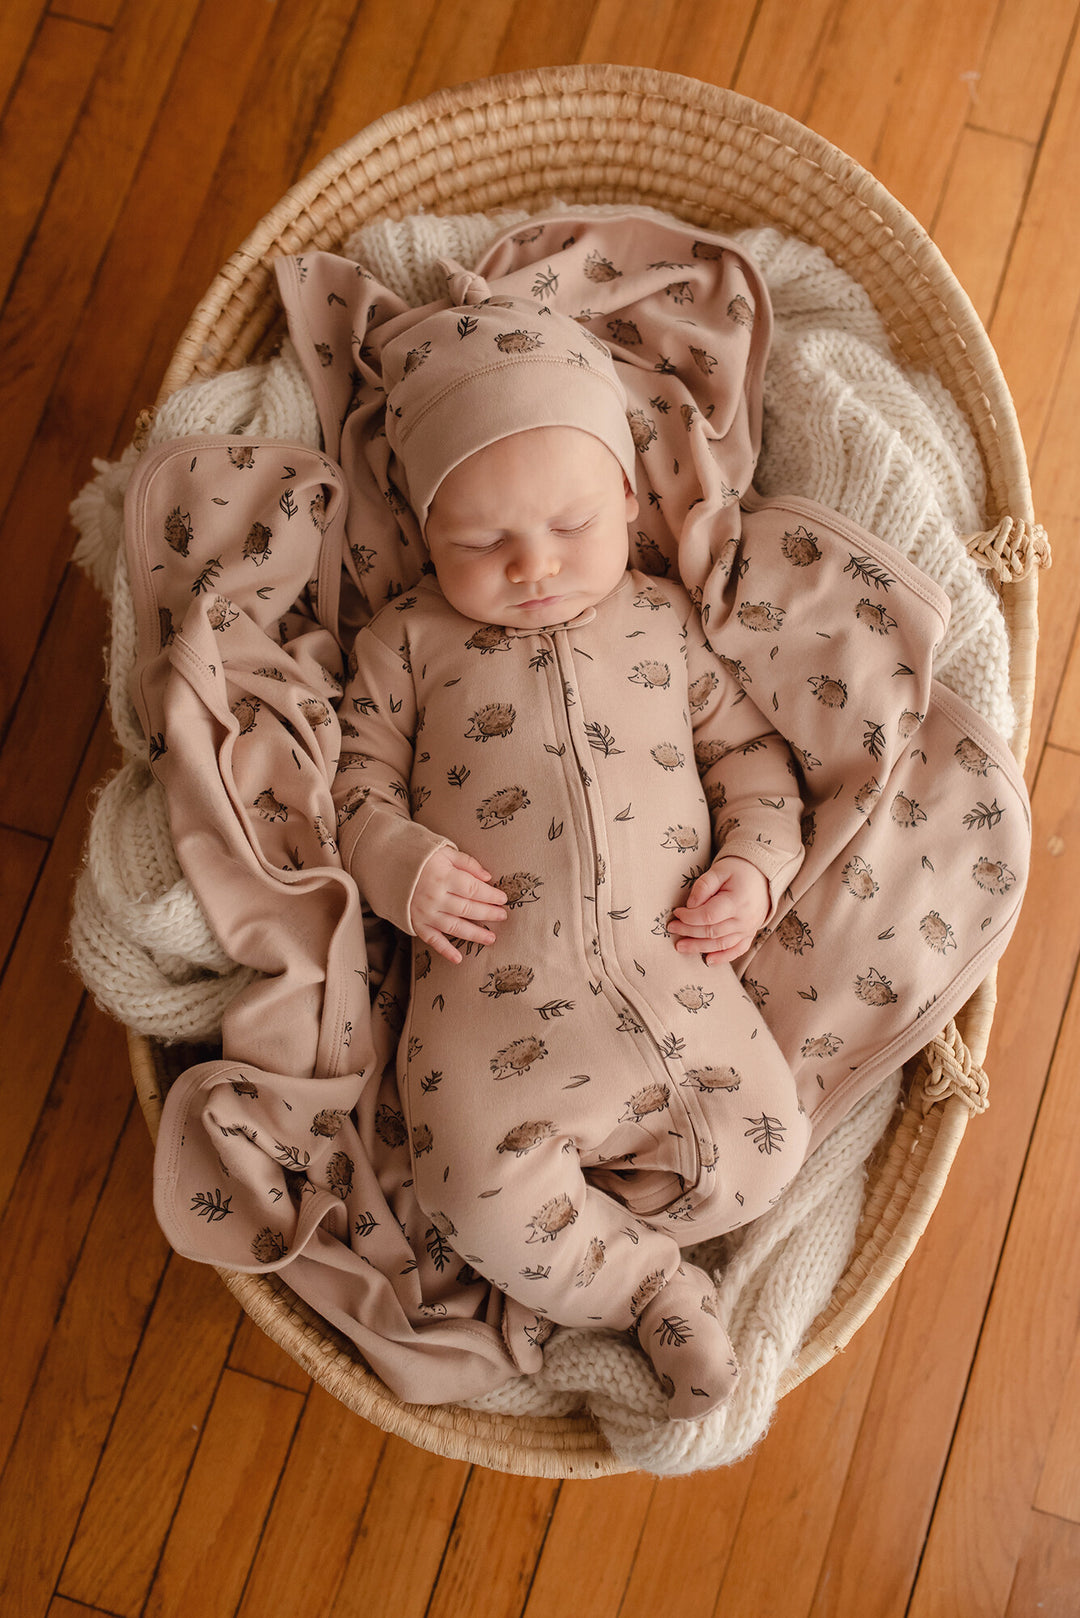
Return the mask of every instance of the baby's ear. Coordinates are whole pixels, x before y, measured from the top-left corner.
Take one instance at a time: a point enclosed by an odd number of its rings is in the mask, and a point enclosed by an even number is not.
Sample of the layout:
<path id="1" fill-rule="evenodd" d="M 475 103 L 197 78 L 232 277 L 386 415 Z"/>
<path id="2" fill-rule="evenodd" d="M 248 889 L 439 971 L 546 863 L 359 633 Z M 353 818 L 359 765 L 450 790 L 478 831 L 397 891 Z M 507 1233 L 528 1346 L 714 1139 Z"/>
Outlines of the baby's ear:
<path id="1" fill-rule="evenodd" d="M 640 507 L 636 496 L 632 491 L 627 477 L 624 471 L 623 475 L 624 491 L 626 503 L 626 519 L 628 523 L 637 517 Z"/>

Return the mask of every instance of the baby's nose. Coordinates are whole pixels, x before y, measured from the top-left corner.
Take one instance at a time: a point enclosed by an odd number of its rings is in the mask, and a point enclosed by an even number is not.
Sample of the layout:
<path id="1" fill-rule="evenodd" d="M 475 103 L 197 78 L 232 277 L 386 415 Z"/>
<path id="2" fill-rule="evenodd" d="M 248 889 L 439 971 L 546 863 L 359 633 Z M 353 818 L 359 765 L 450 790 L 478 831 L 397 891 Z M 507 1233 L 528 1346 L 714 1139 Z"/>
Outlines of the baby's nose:
<path id="1" fill-rule="evenodd" d="M 515 585 L 533 582 L 558 575 L 560 564 L 556 555 L 546 547 L 537 545 L 521 547 L 507 564 L 506 572 L 508 581 Z"/>

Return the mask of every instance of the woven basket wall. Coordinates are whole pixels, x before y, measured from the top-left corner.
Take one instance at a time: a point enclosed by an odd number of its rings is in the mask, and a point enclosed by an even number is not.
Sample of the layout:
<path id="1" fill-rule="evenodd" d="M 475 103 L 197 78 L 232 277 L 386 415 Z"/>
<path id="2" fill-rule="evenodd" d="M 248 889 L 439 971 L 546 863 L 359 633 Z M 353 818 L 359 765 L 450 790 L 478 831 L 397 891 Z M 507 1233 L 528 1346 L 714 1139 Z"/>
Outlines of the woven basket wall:
<path id="1" fill-rule="evenodd" d="M 972 305 L 924 231 L 878 182 L 833 146 L 786 116 L 728 91 L 651 69 L 581 65 L 505 75 L 444 91 L 383 117 L 330 155 L 279 202 L 222 269 L 190 321 L 164 379 L 161 400 L 189 381 L 247 364 L 270 351 L 282 330 L 270 264 L 279 255 L 338 247 L 357 227 L 381 217 L 519 207 L 536 211 L 549 202 L 652 204 L 709 230 L 772 224 L 822 248 L 867 290 L 904 361 L 935 371 L 968 418 L 987 469 L 989 520 L 1032 521 L 1030 486 L 1015 413 L 995 356 Z M 970 1112 L 963 1095 L 967 1073 L 985 1056 L 995 1002 L 992 976 L 970 998 L 947 1033 L 912 1064 L 904 1114 L 874 1159 L 853 1260 L 780 1389 L 785 1393 L 827 1362 L 869 1316 L 911 1254 L 941 1193 Z M 595 1476 L 621 1469 L 589 1417 L 511 1419 L 451 1407 L 404 1405 L 367 1369 L 354 1348 L 301 1303 L 279 1277 L 221 1272 L 222 1278 L 253 1320 L 329 1392 L 373 1423 L 431 1451 L 507 1471 L 542 1476 Z M 1003 592 L 1018 726 L 1011 746 L 1022 763 L 1030 728 L 1036 632 L 1036 572 L 1020 567 Z M 151 1133 L 155 1135 L 168 1075 L 166 1051 L 133 1033 L 128 1042 L 136 1088 Z"/>

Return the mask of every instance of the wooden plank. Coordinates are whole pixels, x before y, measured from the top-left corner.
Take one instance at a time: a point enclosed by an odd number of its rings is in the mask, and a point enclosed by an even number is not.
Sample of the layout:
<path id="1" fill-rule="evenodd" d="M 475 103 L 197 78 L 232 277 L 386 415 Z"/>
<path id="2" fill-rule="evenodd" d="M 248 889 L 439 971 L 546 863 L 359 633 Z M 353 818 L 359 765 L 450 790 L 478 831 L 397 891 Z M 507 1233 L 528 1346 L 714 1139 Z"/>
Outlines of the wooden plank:
<path id="1" fill-rule="evenodd" d="M 874 26 L 868 27 L 863 0 L 846 0 L 838 16 L 807 116 L 811 125 L 871 171 L 919 220 L 931 220 L 971 104 L 971 74 L 977 72 L 986 48 L 998 0 L 970 0 L 962 9 L 932 0 L 904 0 L 892 9 L 878 9 Z"/>
<path id="2" fill-rule="evenodd" d="M 151 1204 L 149 1143 L 142 1120 L 133 1109 L 87 1236 L 78 1265 L 42 1359 L 17 1438 L 0 1479 L 0 1610 L 29 1618 L 45 1610 L 53 1591 L 165 1262 L 165 1243 L 148 1212 Z"/>
<path id="3" fill-rule="evenodd" d="M 784 112 L 802 122 L 806 122 L 815 86 L 827 53 L 829 41 L 842 0 L 809 0 L 793 9 L 787 0 L 763 0 L 758 9 L 732 85 L 739 92 Z"/>
<path id="4" fill-rule="evenodd" d="M 1039 151 L 1027 199 L 990 331 L 1013 397 L 1030 460 L 1035 455 L 1047 423 L 1060 362 L 1067 349 L 1078 309 L 1078 288 L 1075 268 L 1080 256 L 1080 212 L 1064 202 L 1080 193 L 1080 35 L 1075 36 Z"/>
<path id="5" fill-rule="evenodd" d="M 484 1618 L 519 1618 L 560 1487 L 552 1480 L 503 1476 L 477 1466 L 470 1476 L 425 1618 L 462 1618 L 463 1614 L 483 1613 Z"/>
<path id="6" fill-rule="evenodd" d="M 197 1453 L 143 1613 L 149 1618 L 233 1618 L 304 1401 L 296 1393 L 225 1370 L 199 1442 Z"/>
<path id="7" fill-rule="evenodd" d="M 1080 1523 L 1080 1335 L 1078 1335 L 1069 1369 L 1062 1389 L 1059 1407 L 1033 1503 L 1037 1510 Z"/>
<path id="8" fill-rule="evenodd" d="M 1080 1592 L 1080 1525 L 1034 1511 L 1030 1515 L 1028 1536 L 1021 1557 L 1004 1618 L 1075 1618 Z"/>
<path id="9" fill-rule="evenodd" d="M 372 122 L 413 98 L 406 91 L 424 35 L 436 5 L 436 0 L 368 0 L 357 13 L 343 44 L 318 117 L 309 139 L 305 166 L 347 141 Z"/>
<path id="10" fill-rule="evenodd" d="M 1075 1128 L 1075 1077 L 1080 1058 L 1080 986 L 1070 1000 L 1033 1137 L 949 1462 L 910 1609 L 912 1618 L 936 1618 L 963 1612 L 1004 1613 L 1023 1548 L 1029 1515 L 1075 1345 L 1080 1306 L 1080 1222 L 1076 1218 L 1080 1172 L 1080 1135 Z M 1080 761 L 1073 759 L 1074 777 L 1080 776 Z"/>
<path id="11" fill-rule="evenodd" d="M 407 101 L 420 99 L 437 89 L 485 77 L 491 73 L 514 9 L 514 0 L 487 0 L 484 5 L 471 7 L 467 17 L 456 7 L 442 5 L 434 8 L 424 32 L 405 87 Z"/>
<path id="12" fill-rule="evenodd" d="M 123 0 L 52 0 L 49 13 L 73 18 L 101 29 L 108 29 L 114 25 L 121 9 Z"/>
<path id="13" fill-rule="evenodd" d="M 719 1613 L 767 1614 L 769 1618 L 803 1618 L 810 1608 L 838 1510 L 851 1457 L 859 1437 L 874 1376 L 891 1323 L 895 1293 L 882 1302 L 846 1351 L 781 1402 L 772 1430 L 751 1461 L 753 1469 L 743 1511 L 732 1519 L 733 1540 L 716 1608 Z M 707 1521 L 717 1524 L 716 1538 L 727 1538 L 728 1523 L 710 1513 Z"/>
<path id="14" fill-rule="evenodd" d="M 24 834 L 5 824 L 0 826 L 0 961 L 5 960 L 23 919 L 23 914 L 48 851 L 48 844 L 39 838 Z"/>
<path id="15" fill-rule="evenodd" d="M 1057 79 L 1077 19 L 1077 0 L 1005 0 L 996 18 L 990 43 L 974 92 L 970 123 L 977 127 L 1030 142 L 1039 141 L 1057 86 Z"/>
<path id="16" fill-rule="evenodd" d="M 155 335 L 171 346 L 195 296 L 170 315 L 167 294 L 236 113 L 236 86 L 253 68 L 271 11 L 259 0 L 239 0 L 225 9 L 204 3 L 189 37 L 184 36 L 197 0 L 183 0 L 155 30 L 153 4 L 123 23 L 111 41 L 13 296 L 20 343 L 27 351 L 23 376 L 13 384 L 23 419 L 2 468 L 14 490 L 0 529 L 0 548 L 25 551 L 27 533 L 37 541 L 11 583 L 11 612 L 0 674 L 0 717 L 8 711 L 56 594 L 73 542 L 66 506 L 91 473 L 91 458 L 130 438 L 134 418 L 122 422 L 139 364 Z M 61 624 L 47 630 L 43 659 L 67 675 L 73 655 L 85 661 L 90 647 L 61 640 Z M 157 112 L 161 113 L 140 163 L 140 150 Z M 67 269 L 37 262 L 43 253 L 59 260 Z M 144 91 L 127 81 L 144 72 L 148 80 Z M 109 96 L 120 98 L 113 114 Z"/>
<path id="17" fill-rule="evenodd" d="M 1080 327 L 1073 332 L 1033 472 L 1034 508 L 1050 534 L 1055 566 L 1044 578 L 1040 598 L 1039 674 L 1033 740 L 1047 734 L 1054 745 L 1080 751 L 1080 548 L 1080 468 L 1076 456 L 1076 423 L 1080 409 Z"/>
<path id="18" fill-rule="evenodd" d="M 106 43 L 106 34 L 69 20 L 45 16 L 0 127 L 0 169 L 5 181 L 0 193 L 0 303 L 7 292 L 15 270 L 36 221 Z"/>
<path id="19" fill-rule="evenodd" d="M 97 1611 L 80 1603 L 69 1600 L 61 1596 L 56 1596 L 49 1605 L 46 1618 L 98 1618 Z"/>
<path id="20" fill-rule="evenodd" d="M 20 1171 L 0 1229 L 0 1286 L 6 1332 L 5 1373 L 0 1382 L 0 1458 L 8 1453 L 62 1301 L 74 1271 L 119 1136 L 132 1103 L 131 1083 L 126 1070 L 126 1047 L 121 1031 L 85 1002 Z"/>
<path id="21" fill-rule="evenodd" d="M 1056 746 L 1080 753 L 1080 629 L 1074 637 L 1067 664 L 1060 682 L 1049 739 Z M 1054 682 L 1048 677 L 1046 684 L 1048 695 L 1052 695 Z M 1049 660 L 1049 646 L 1043 652 L 1044 667 Z"/>
<path id="22" fill-rule="evenodd" d="M 31 1138 L 83 993 L 79 980 L 61 965 L 66 956 L 70 896 L 84 841 L 90 792 L 117 761 L 116 749 L 103 718 L 95 728 L 79 774 L 0 983 L 0 1025 L 4 1030 L 6 1060 L 0 1067 L 0 1114 L 4 1119 L 6 1148 L 0 1156 L 0 1208 L 6 1203 L 24 1153 Z M 47 1017 L 40 1010 L 45 1004 L 50 1008 Z"/>
<path id="23" fill-rule="evenodd" d="M 562 1487 L 522 1618 L 544 1618 L 555 1612 L 616 1614 L 635 1561 L 657 1480 L 640 1473 L 590 1480 L 567 1480 Z"/>
<path id="24" fill-rule="evenodd" d="M 49 838 L 55 834 L 85 747 L 105 698 L 105 655 L 108 621 L 108 605 L 78 567 L 66 566 L 40 648 L 34 655 L 0 751 L 0 821 Z M 41 737 L 48 735 L 48 746 L 41 746 Z"/>
<path id="25" fill-rule="evenodd" d="M 468 1476 L 468 1464 L 430 1454 L 391 1436 L 386 1442 L 375 1479 L 329 1618 L 421 1618 L 425 1611 Z"/>
<path id="26" fill-rule="evenodd" d="M 247 1316 L 243 1315 L 229 1351 L 227 1362 L 230 1368 L 305 1394 L 312 1385 L 311 1379 L 284 1350 L 280 1347 Z"/>
<path id="27" fill-rule="evenodd" d="M 502 73 L 551 64 L 571 64 L 582 60 L 581 53 L 595 7 L 593 0 L 583 0 L 572 7 L 565 4 L 565 0 L 515 0 L 510 20 L 491 71 Z"/>
<path id="28" fill-rule="evenodd" d="M 598 63 L 614 62 L 630 65 L 660 66 L 663 43 L 673 22 L 679 0 L 597 0 L 580 52 L 579 61 Z"/>
<path id="29" fill-rule="evenodd" d="M 386 1441 L 385 1434 L 349 1412 L 318 1385 L 311 1389 L 280 1483 L 237 1618 L 266 1618 L 273 1612 L 328 1614 L 346 1571 L 358 1525 L 362 1519 Z M 397 1493 L 396 1508 L 405 1516 L 413 1508 L 407 1494 Z"/>
<path id="30" fill-rule="evenodd" d="M 1025 190 L 1035 155 L 1034 148 L 1022 141 L 969 127 L 962 132 L 954 163 L 931 225 L 933 237 L 984 324 L 989 327 L 1014 234 L 1024 203 Z"/>
<path id="31" fill-rule="evenodd" d="M 237 1320 L 238 1307 L 212 1268 L 172 1257 L 136 1357 L 58 1586 L 67 1596 L 130 1618 L 140 1613 L 203 1429 Z"/>
<path id="32" fill-rule="evenodd" d="M 227 57 L 219 59 L 214 80 L 223 115 L 233 117 L 218 163 L 193 219 L 189 208 L 177 222 L 157 204 L 156 240 L 166 236 L 171 284 L 154 322 L 146 329 L 147 345 L 128 396 L 127 426 L 116 447 L 121 446 L 139 409 L 153 402 L 179 335 L 223 263 L 320 154 L 312 151 L 311 140 L 344 39 L 360 0 L 289 0 L 270 9 L 256 0 L 243 0 L 258 10 L 260 43 L 254 55 L 244 47 L 244 80 L 229 89 Z M 213 26 L 225 13 L 211 0 L 206 1 L 211 30 L 205 47 L 215 53 Z M 194 105 L 201 99 L 201 88 L 194 95 Z M 153 195 L 144 198 L 152 211 Z"/>
<path id="33" fill-rule="evenodd" d="M 4 105 L 19 77 L 46 8 L 46 0 L 9 0 L 0 10 L 0 108 Z"/>
<path id="34" fill-rule="evenodd" d="M 1067 1002 L 1080 949 L 1080 908 L 1062 912 L 1057 896 L 1080 880 L 1080 759 L 1048 753 L 1034 793 L 1034 843 L 1032 876 L 1017 931 L 999 969 L 998 1002 L 986 1065 L 991 1078 L 990 1110 L 970 1124 L 930 1223 L 896 1285 L 892 1319 L 845 1484 L 811 1613 L 814 1618 L 897 1618 L 905 1611 L 972 1362 L 1063 1009 Z M 1060 926 L 1048 930 L 1047 915 L 1060 916 Z M 952 1613 L 980 1610 L 959 1604 Z"/>

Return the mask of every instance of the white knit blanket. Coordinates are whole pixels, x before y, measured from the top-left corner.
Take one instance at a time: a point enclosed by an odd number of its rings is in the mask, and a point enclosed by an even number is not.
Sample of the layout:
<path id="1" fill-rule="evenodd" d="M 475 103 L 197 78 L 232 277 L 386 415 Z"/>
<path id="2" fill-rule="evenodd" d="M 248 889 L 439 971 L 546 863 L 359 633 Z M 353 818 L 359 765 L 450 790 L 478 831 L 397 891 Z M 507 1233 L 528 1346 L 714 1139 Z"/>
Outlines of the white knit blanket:
<path id="1" fill-rule="evenodd" d="M 1007 737 L 1014 731 L 1005 625 L 994 593 L 959 537 L 983 529 L 984 472 L 974 438 L 951 396 L 934 376 L 899 365 L 867 293 L 817 249 L 769 228 L 739 232 L 735 239 L 761 270 L 774 303 L 775 333 L 765 384 L 765 436 L 756 486 L 765 494 L 797 493 L 834 508 L 895 545 L 947 590 L 953 615 L 933 672 Z M 714 1272 L 743 1377 L 730 1404 L 698 1422 L 673 1424 L 664 1418 L 662 1393 L 642 1355 L 621 1334 L 560 1329 L 547 1345 L 542 1373 L 507 1384 L 472 1407 L 512 1414 L 563 1415 L 586 1404 L 623 1464 L 665 1475 L 728 1464 L 746 1454 L 767 1431 L 782 1383 L 816 1317 L 826 1307 L 851 1254 L 863 1198 L 866 1159 L 893 1116 L 901 1076 L 896 1074 L 852 1112 L 811 1157 L 776 1208 L 732 1237 L 694 1250 L 694 1258 Z M 146 767 L 146 745 L 127 689 L 135 655 L 134 624 L 122 537 L 123 496 L 138 454 L 131 446 L 117 462 L 94 461 L 96 475 L 70 507 L 81 537 L 74 556 L 111 602 L 109 693 L 112 722 L 126 762 L 99 792 L 74 901 L 70 943 L 74 964 L 99 1003 L 124 1024 L 163 1042 L 209 1040 L 219 1032 L 224 1006 L 253 976 L 222 954 L 176 861 L 162 791 Z M 244 433 L 320 447 L 317 411 L 289 341 L 275 359 L 180 389 L 162 406 L 149 431 L 151 445 L 196 433 Z M 439 218 L 424 215 L 367 226 L 343 246 L 413 306 L 432 300 L 444 291 L 434 260 L 447 255 L 470 267 L 496 233 L 529 217 L 526 213 Z"/>

